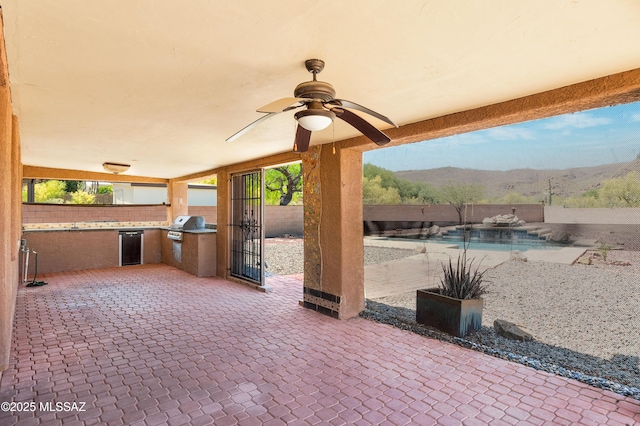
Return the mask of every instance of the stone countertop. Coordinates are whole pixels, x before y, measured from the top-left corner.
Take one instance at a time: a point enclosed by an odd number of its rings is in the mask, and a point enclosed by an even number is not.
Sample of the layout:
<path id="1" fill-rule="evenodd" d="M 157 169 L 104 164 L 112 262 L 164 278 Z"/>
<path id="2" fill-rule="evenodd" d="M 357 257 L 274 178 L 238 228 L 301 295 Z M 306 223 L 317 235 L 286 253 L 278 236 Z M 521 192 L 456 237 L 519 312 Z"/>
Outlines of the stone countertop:
<path id="1" fill-rule="evenodd" d="M 23 224 L 23 232 L 54 231 L 79 231 L 102 230 L 121 230 L 156 229 L 168 227 L 168 222 L 149 221 L 131 222 L 103 221 L 97 221 L 93 222 L 78 222 L 56 223 L 39 223 Z"/>
<path id="2" fill-rule="evenodd" d="M 189 230 L 181 231 L 184 233 L 198 234 L 217 233 L 217 231 L 218 230 L 214 229 L 204 228 L 206 229 L 193 230 Z"/>
<path id="3" fill-rule="evenodd" d="M 171 230 L 168 222 L 162 222 L 154 221 L 142 222 L 94 221 L 96 222 L 79 222 L 57 223 L 39 223 L 23 224 L 23 232 L 39 232 L 46 231 L 50 232 L 59 231 L 84 231 L 107 230 L 137 230 L 152 229 Z M 181 232 L 190 233 L 217 233 L 215 224 L 206 224 L 206 228 L 199 230 L 186 230 Z"/>
<path id="4" fill-rule="evenodd" d="M 178 229 L 174 229 L 169 226 L 162 227 L 161 229 L 163 230 L 172 231 L 176 231 L 186 233 L 198 234 L 217 233 L 217 224 L 206 223 L 204 229 L 184 230 Z"/>

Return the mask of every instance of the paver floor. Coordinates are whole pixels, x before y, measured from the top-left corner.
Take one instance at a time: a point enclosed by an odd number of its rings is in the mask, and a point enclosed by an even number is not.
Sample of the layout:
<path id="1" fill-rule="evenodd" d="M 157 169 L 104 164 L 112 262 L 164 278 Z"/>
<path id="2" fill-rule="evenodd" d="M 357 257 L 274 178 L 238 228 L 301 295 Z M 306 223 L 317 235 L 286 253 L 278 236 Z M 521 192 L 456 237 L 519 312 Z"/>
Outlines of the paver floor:
<path id="1" fill-rule="evenodd" d="M 215 278 L 197 278 L 163 264 L 52 274 L 43 278 L 50 284 L 39 288 L 19 289 L 11 362 L 0 383 L 0 402 L 23 403 L 21 412 L 0 411 L 0 425 L 24 424 L 191 425 L 375 424 L 510 425 L 570 424 L 625 425 L 640 423 L 640 402 L 573 381 L 360 318 L 343 321 L 331 319 L 299 306 L 303 284 L 293 277 L 270 277 L 271 293 L 263 293 L 243 285 Z"/>

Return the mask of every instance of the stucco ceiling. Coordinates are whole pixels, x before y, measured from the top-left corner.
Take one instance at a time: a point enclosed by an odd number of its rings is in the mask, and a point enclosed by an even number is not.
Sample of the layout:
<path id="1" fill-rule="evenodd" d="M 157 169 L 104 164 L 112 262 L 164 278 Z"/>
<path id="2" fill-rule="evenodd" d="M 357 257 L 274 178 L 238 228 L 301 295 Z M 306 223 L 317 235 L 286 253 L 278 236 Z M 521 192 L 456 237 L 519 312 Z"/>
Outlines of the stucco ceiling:
<path id="1" fill-rule="evenodd" d="M 264 122 L 230 144 L 225 139 L 260 116 L 255 109 L 276 99 L 292 96 L 295 85 L 312 77 L 304 68 L 304 59 L 321 57 L 327 64 L 318 79 L 332 83 L 339 97 L 357 102 L 390 117 L 400 125 L 512 99 L 640 67 L 640 3 L 636 0 L 501 0 L 463 1 L 315 0 L 301 1 L 281 0 L 191 1 L 145 0 L 1 0 L 13 105 L 20 124 L 23 165 L 102 172 L 103 161 L 131 163 L 131 175 L 173 178 L 292 149 L 295 128 L 293 112 L 284 113 Z M 312 145 L 357 136 L 358 132 L 339 120 L 331 127 L 312 136 Z"/>

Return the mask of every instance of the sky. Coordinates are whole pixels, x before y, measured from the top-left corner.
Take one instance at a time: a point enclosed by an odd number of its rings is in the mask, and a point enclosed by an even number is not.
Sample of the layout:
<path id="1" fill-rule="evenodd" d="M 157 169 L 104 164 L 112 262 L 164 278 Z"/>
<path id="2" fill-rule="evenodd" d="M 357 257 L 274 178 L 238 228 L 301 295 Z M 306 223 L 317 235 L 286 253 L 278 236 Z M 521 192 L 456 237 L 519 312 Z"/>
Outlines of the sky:
<path id="1" fill-rule="evenodd" d="M 364 162 L 369 163 L 395 171 L 439 168 L 448 166 L 484 170 L 509 170 L 522 168 L 543 169 L 562 169 L 593 166 L 631 161 L 640 154 L 640 102 L 601 108 L 463 134 L 406 145 L 364 152 Z"/>

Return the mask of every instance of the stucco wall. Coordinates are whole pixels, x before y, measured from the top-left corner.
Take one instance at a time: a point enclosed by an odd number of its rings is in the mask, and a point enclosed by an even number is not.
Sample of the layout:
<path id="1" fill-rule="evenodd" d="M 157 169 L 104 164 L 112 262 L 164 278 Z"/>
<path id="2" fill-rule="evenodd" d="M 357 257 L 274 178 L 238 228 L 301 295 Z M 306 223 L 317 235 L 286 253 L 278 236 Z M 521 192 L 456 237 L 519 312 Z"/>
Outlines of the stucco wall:
<path id="1" fill-rule="evenodd" d="M 560 223 L 545 223 L 544 227 L 554 231 L 567 232 L 573 240 L 588 239 L 594 239 L 599 242 L 614 246 L 618 246 L 626 250 L 635 251 L 640 251 L 640 227 L 633 224 L 629 225 L 621 224 L 598 224 Z"/>
<path id="2" fill-rule="evenodd" d="M 433 225 L 445 226 L 459 224 L 459 218 L 458 213 L 452 205 L 438 204 L 440 205 L 365 205 L 363 213 L 365 235 L 375 235 L 397 229 L 412 229 L 429 227 Z M 529 223 L 544 221 L 544 211 L 541 204 L 519 204 L 515 205 L 493 204 L 482 204 L 480 205 L 469 205 L 463 212 L 463 220 L 467 223 L 481 223 L 484 218 L 513 213 L 511 208 L 515 208 L 515 214 L 521 219 Z"/>
<path id="3" fill-rule="evenodd" d="M 4 36 L 0 11 L 0 189 L 0 251 L 0 379 L 3 372 L 8 366 L 10 352 L 12 331 L 17 293 L 19 282 L 18 273 L 19 269 L 18 256 L 20 244 L 21 213 L 19 207 L 21 192 L 20 185 L 22 177 L 21 151 L 18 124 L 17 118 L 13 116 L 11 97 L 4 45 Z"/>
<path id="4" fill-rule="evenodd" d="M 478 223 L 485 217 L 511 213 L 511 206 L 516 208 L 515 215 L 528 222 L 599 224 L 640 224 L 640 208 L 592 209 L 577 209 L 548 206 L 542 207 L 538 204 L 499 205 L 493 204 L 481 204 L 467 207 L 467 222 Z M 166 206 L 113 206 L 89 206 L 38 204 L 22 204 L 23 223 L 57 223 L 114 220 L 122 222 L 137 221 L 166 221 Z M 456 223 L 458 219 L 457 213 L 452 205 L 364 205 L 363 210 L 363 220 L 375 222 L 433 222 L 437 224 Z M 265 206 L 265 231 L 268 237 L 280 236 L 285 234 L 302 235 L 303 225 L 303 206 Z M 217 206 L 189 206 L 188 214 L 204 216 L 207 223 L 217 223 Z"/>
<path id="5" fill-rule="evenodd" d="M 28 242 L 28 247 L 38 253 L 38 273 L 42 274 L 55 272 L 81 270 L 98 268 L 117 267 L 119 262 L 119 231 L 113 230 L 84 230 L 62 231 L 38 231 L 26 232 L 22 235 Z M 143 264 L 161 263 L 161 229 L 146 229 L 144 234 Z M 35 258 L 31 254 L 29 264 L 29 278 L 32 278 L 35 271 Z"/>
<path id="6" fill-rule="evenodd" d="M 545 223 L 552 223 L 575 224 L 589 224 L 636 225 L 640 224 L 640 208 L 565 208 L 558 206 L 545 206 L 544 211 Z"/>
<path id="7" fill-rule="evenodd" d="M 515 214 L 527 222 L 534 223 L 538 222 L 576 224 L 640 224 L 640 208 L 590 209 L 577 209 L 554 206 L 542 206 L 538 204 L 498 205 L 494 204 L 471 205 L 467 209 L 467 222 L 478 223 L 485 217 L 511 213 L 511 207 L 515 207 Z M 166 221 L 166 206 L 158 205 L 119 206 L 115 205 L 96 206 L 61 205 L 49 204 L 22 204 L 23 223 L 58 223 L 100 221 L 113 220 L 123 222 L 150 221 Z M 436 224 L 458 223 L 458 216 L 453 206 L 449 205 L 364 205 L 363 210 L 363 222 L 389 222 L 389 229 L 403 222 L 432 222 Z M 265 231 L 267 238 L 285 235 L 303 235 L 303 206 L 265 206 Z M 217 206 L 189 206 L 188 214 L 204 216 L 207 223 L 217 223 Z"/>

